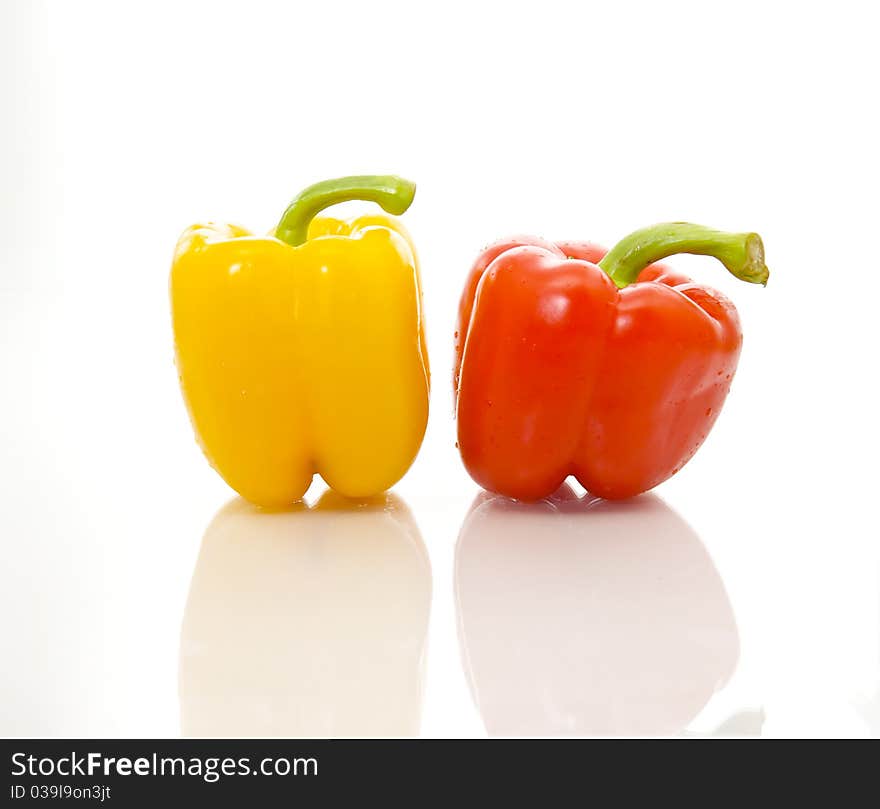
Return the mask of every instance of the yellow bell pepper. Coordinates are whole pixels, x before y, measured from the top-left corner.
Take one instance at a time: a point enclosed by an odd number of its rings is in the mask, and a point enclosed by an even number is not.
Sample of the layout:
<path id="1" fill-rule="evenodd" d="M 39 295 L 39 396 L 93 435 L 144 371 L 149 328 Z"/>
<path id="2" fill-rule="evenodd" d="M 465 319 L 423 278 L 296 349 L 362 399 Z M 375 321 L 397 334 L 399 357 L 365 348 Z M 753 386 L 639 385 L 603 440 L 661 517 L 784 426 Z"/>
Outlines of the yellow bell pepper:
<path id="1" fill-rule="evenodd" d="M 375 201 L 389 214 L 402 214 L 413 200 L 415 185 L 398 177 L 346 177 L 311 186 L 292 201 L 272 236 L 258 237 L 235 225 L 196 224 L 182 234 L 175 252 L 169 285 L 179 379 L 196 435 L 209 462 L 235 491 L 258 506 L 282 507 L 302 498 L 317 472 L 332 489 L 348 497 L 369 497 L 385 491 L 400 479 L 415 459 L 425 431 L 428 413 L 429 377 L 418 264 L 412 243 L 399 221 L 379 213 L 346 220 L 315 216 L 328 205 L 355 199 Z"/>

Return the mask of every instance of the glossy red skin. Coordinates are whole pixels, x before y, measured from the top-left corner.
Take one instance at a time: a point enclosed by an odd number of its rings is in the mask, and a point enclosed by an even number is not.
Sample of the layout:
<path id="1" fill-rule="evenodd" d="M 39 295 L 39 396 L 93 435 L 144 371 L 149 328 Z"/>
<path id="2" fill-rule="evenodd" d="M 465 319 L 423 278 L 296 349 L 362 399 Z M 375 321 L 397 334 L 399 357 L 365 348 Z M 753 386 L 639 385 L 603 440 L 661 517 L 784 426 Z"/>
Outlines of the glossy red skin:
<path id="1" fill-rule="evenodd" d="M 519 237 L 492 244 L 482 252 L 470 273 L 459 307 L 454 379 L 459 449 L 468 473 L 485 489 L 528 502 L 549 496 L 572 474 L 589 492 L 607 499 L 622 499 L 647 491 L 676 473 L 697 451 L 714 423 L 730 388 L 743 338 L 737 312 L 728 298 L 658 263 L 643 269 L 637 281 L 620 291 L 596 263 L 606 254 L 604 248 L 585 242 L 550 243 L 531 237 Z"/>

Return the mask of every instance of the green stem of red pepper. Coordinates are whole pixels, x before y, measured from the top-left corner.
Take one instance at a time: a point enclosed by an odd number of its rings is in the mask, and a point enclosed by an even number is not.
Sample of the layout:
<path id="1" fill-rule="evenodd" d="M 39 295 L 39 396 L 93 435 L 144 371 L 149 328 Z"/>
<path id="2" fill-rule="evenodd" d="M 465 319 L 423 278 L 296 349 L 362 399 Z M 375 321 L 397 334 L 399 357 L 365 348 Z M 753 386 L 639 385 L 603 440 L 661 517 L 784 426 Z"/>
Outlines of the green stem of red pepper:
<path id="1" fill-rule="evenodd" d="M 711 256 L 717 259 L 736 277 L 747 282 L 766 285 L 770 273 L 764 262 L 763 242 L 757 233 L 728 233 L 689 223 L 673 222 L 659 224 L 635 231 L 622 240 L 599 262 L 599 266 L 610 276 L 619 289 L 636 281 L 640 272 L 649 265 L 674 254 L 685 253 Z"/>
<path id="2" fill-rule="evenodd" d="M 415 184 L 397 176 L 389 175 L 383 176 L 366 175 L 362 176 L 351 176 L 319 182 L 303 190 L 290 204 L 284 213 L 276 229 L 276 237 L 292 246 L 298 246 L 306 241 L 310 222 L 320 211 L 334 204 L 355 200 L 371 201 L 380 205 L 388 214 L 399 215 L 406 211 L 412 202 L 415 194 Z"/>

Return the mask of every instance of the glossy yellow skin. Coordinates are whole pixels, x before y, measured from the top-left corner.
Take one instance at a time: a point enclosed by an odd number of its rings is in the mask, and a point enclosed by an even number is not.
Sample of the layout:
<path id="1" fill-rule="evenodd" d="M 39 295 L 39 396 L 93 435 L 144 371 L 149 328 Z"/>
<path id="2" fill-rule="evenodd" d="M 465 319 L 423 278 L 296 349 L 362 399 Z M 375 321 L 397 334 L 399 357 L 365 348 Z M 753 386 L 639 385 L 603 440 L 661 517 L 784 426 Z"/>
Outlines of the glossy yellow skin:
<path id="1" fill-rule="evenodd" d="M 178 241 L 171 272 L 170 290 L 177 362 L 181 386 L 197 438 L 210 463 L 233 489 L 257 506 L 280 507 L 300 500 L 317 472 L 333 490 L 352 498 L 374 496 L 394 485 L 406 472 L 420 448 L 428 417 L 429 376 L 418 265 L 410 239 L 398 221 L 386 215 L 369 215 L 346 221 L 319 216 L 310 223 L 308 241 L 295 248 L 271 236 L 259 238 L 233 225 L 193 225 Z"/>

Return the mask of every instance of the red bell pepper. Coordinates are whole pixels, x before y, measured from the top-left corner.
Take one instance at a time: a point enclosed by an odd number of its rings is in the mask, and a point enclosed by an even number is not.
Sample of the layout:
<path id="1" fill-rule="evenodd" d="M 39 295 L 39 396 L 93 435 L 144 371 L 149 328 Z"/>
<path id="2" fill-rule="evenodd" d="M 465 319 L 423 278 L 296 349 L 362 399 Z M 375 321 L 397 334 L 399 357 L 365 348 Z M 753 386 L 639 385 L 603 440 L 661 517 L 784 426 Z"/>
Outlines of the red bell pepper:
<path id="1" fill-rule="evenodd" d="M 526 236 L 497 242 L 484 250 L 471 271 L 460 304 L 456 341 L 455 386 L 459 449 L 465 465 L 474 480 L 486 489 L 529 502 L 548 496 L 571 474 L 591 493 L 611 500 L 644 493 L 676 473 L 696 453 L 717 417 L 728 392 L 741 349 L 742 333 L 736 309 L 726 297 L 656 262 L 679 252 L 717 257 L 733 275 L 747 282 L 766 284 L 768 276 L 761 239 L 755 233 L 729 234 L 686 223 L 666 223 L 636 231 L 608 252 L 594 244 L 579 242 L 552 243 Z"/>

